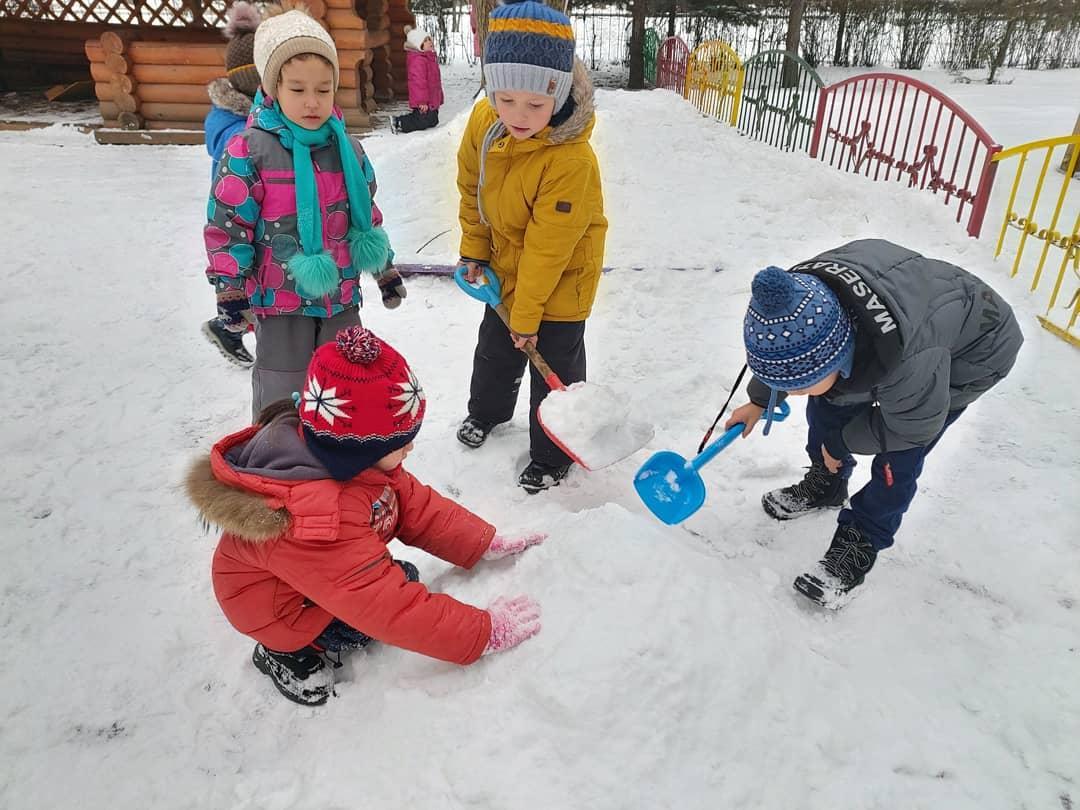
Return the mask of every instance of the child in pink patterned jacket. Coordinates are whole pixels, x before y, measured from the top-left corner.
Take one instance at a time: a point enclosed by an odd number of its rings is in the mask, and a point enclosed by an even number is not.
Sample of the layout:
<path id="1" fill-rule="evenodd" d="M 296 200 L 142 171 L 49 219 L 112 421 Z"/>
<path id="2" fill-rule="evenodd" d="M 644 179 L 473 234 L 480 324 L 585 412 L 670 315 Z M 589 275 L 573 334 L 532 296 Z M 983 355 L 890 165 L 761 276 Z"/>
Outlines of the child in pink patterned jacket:
<path id="1" fill-rule="evenodd" d="M 404 133 L 432 128 L 439 124 L 438 111 L 444 101 L 440 70 L 431 35 L 422 30 L 406 26 L 406 54 L 410 113 L 392 119 L 392 131 Z"/>
<path id="2" fill-rule="evenodd" d="M 207 274 L 216 284 L 232 286 L 247 293 L 255 317 L 256 359 L 252 369 L 253 417 L 268 404 L 302 390 L 307 366 L 316 348 L 332 340 L 340 329 L 359 324 L 360 274 L 369 273 L 377 280 L 385 306 L 395 308 L 406 295 L 402 280 L 391 264 L 393 253 L 372 197 L 376 190 L 374 171 L 360 144 L 347 134 L 333 100 L 340 78 L 335 44 L 323 27 L 303 10 L 272 8 L 255 33 L 254 58 L 261 84 L 246 131 L 228 141 L 211 193 L 204 236 L 209 258 Z"/>

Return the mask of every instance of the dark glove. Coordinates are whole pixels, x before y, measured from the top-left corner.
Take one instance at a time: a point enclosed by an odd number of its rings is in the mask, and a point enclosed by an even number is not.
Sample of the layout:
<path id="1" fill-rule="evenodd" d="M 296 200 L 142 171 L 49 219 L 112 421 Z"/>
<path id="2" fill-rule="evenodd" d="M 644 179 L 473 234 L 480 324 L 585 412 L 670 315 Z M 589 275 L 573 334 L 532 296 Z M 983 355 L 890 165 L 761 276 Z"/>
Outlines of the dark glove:
<path id="1" fill-rule="evenodd" d="M 388 266 L 382 273 L 378 274 L 375 278 L 380 290 L 384 307 L 391 309 L 396 309 L 407 296 L 407 291 L 402 277 L 392 266 Z"/>

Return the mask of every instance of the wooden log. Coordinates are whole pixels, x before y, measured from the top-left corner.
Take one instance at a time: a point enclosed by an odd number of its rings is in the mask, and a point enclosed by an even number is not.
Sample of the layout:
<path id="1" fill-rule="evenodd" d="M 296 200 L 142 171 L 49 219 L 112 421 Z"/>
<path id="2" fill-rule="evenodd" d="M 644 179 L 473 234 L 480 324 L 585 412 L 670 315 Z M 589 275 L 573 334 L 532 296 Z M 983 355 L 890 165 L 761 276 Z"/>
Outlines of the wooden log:
<path id="1" fill-rule="evenodd" d="M 113 53 L 106 53 L 104 63 L 109 70 L 115 74 L 127 74 L 130 69 L 130 62 L 123 56 Z"/>
<path id="2" fill-rule="evenodd" d="M 210 103 L 206 85 L 158 84 L 139 84 L 138 89 L 138 97 L 142 102 L 161 103 L 206 104 Z"/>
<path id="3" fill-rule="evenodd" d="M 152 131 L 148 128 L 131 131 L 125 131 L 114 128 L 99 128 L 94 131 L 95 140 L 100 144 L 109 145 L 198 145 L 204 143 L 204 134 L 200 131 Z"/>
<path id="4" fill-rule="evenodd" d="M 144 122 L 142 117 L 136 113 L 124 112 L 120 112 L 117 117 L 117 122 L 120 128 L 130 130 L 138 129 L 142 128 Z"/>
<path id="5" fill-rule="evenodd" d="M 356 65 L 369 62 L 371 57 L 371 52 L 368 50 L 343 50 L 339 48 L 338 55 L 340 70 L 343 74 L 347 68 L 351 70 Z"/>
<path id="6" fill-rule="evenodd" d="M 147 130 L 155 131 L 168 130 L 203 131 L 203 126 L 202 122 L 157 120 L 147 120 L 144 125 Z"/>
<path id="7" fill-rule="evenodd" d="M 111 101 L 100 101 L 99 106 L 100 114 L 104 120 L 117 119 L 121 111 L 115 103 Z"/>
<path id="8" fill-rule="evenodd" d="M 0 50 L 32 51 L 41 54 L 61 54 L 76 53 L 82 55 L 84 46 L 79 41 L 70 39 L 38 40 L 24 36 L 8 34 L 5 27 L 0 35 Z"/>
<path id="9" fill-rule="evenodd" d="M 356 88 L 340 88 L 335 94 L 335 102 L 339 107 L 346 108 L 355 108 L 359 107 L 361 99 L 360 94 Z"/>
<path id="10" fill-rule="evenodd" d="M 41 21 L 5 18 L 3 22 L 4 31 L 10 34 L 31 38 L 52 39 L 71 39 L 83 41 L 92 36 L 96 40 L 106 30 L 113 27 L 105 23 L 53 21 Z"/>
<path id="11" fill-rule="evenodd" d="M 415 27 L 416 23 L 414 14 L 409 9 L 398 6 L 391 6 L 388 12 L 388 15 L 393 23 L 403 24 L 407 24 Z"/>
<path id="12" fill-rule="evenodd" d="M 128 45 L 136 36 L 131 30 L 121 30 L 111 29 L 102 33 L 100 37 L 101 48 L 107 53 L 123 54 L 126 50 Z"/>
<path id="13" fill-rule="evenodd" d="M 390 16 L 384 15 L 379 16 L 371 16 L 367 17 L 368 31 L 372 33 L 376 31 L 389 31 L 391 24 Z"/>
<path id="14" fill-rule="evenodd" d="M 114 87 L 117 93 L 132 95 L 135 91 L 136 85 L 130 76 L 126 75 L 114 74 L 110 82 Z"/>
<path id="15" fill-rule="evenodd" d="M 73 67 L 80 66 L 86 71 L 87 61 L 84 54 L 76 51 L 68 52 L 43 52 L 31 50 L 11 49 L 2 49 L 2 63 L 6 66 L 14 63 L 35 65 L 40 68 L 47 69 L 54 66 L 69 70 Z"/>
<path id="16" fill-rule="evenodd" d="M 90 62 L 90 73 L 92 77 L 96 82 L 103 83 L 111 82 L 116 75 L 106 67 L 103 63 L 95 62 Z"/>
<path id="17" fill-rule="evenodd" d="M 305 0 L 309 10 L 310 15 L 317 20 L 324 20 L 327 10 L 327 6 L 324 0 Z"/>
<path id="18" fill-rule="evenodd" d="M 344 111 L 345 124 L 349 127 L 367 127 L 370 123 L 370 118 L 367 112 L 359 110 L 354 110 L 350 109 Z"/>
<path id="19" fill-rule="evenodd" d="M 369 28 L 371 18 L 387 15 L 390 8 L 390 3 L 386 0 L 367 0 L 366 7 L 365 19 L 369 20 Z"/>
<path id="20" fill-rule="evenodd" d="M 209 103 L 202 104 L 169 103 L 155 102 L 142 102 L 139 111 L 145 120 L 158 120 L 203 122 L 210 109 Z"/>
<path id="21" fill-rule="evenodd" d="M 328 9 L 342 9 L 356 11 L 354 0 L 325 0 L 325 3 Z"/>
<path id="22" fill-rule="evenodd" d="M 113 101 L 116 92 L 114 85 L 110 82 L 94 82 L 94 91 L 96 98 L 100 101 Z"/>
<path id="23" fill-rule="evenodd" d="M 86 56 L 90 62 L 95 62 L 104 63 L 104 51 L 101 49 L 99 40 L 87 39 L 84 43 L 84 51 Z"/>
<path id="24" fill-rule="evenodd" d="M 348 29 L 365 30 L 367 26 L 365 19 L 359 17 L 355 11 L 350 7 L 349 9 L 339 9 L 331 8 L 327 10 L 325 20 L 330 27 L 332 32 L 336 32 L 339 29 Z"/>
<path id="25" fill-rule="evenodd" d="M 113 102 L 121 112 L 135 113 L 139 111 L 140 105 L 139 100 L 134 96 L 127 94 L 118 93 L 114 95 Z"/>
<path id="26" fill-rule="evenodd" d="M 141 41 L 130 44 L 128 55 L 133 62 L 139 64 L 171 65 L 175 66 L 186 65 L 224 66 L 224 62 L 226 46 L 224 42 L 220 44 L 203 44 L 195 43 L 181 44 L 166 42 Z"/>
<path id="27" fill-rule="evenodd" d="M 369 32 L 365 30 L 347 29 L 337 29 L 331 32 L 339 53 L 339 63 L 341 60 L 341 53 L 353 50 L 365 51 L 370 50 L 369 41 Z"/>
<path id="28" fill-rule="evenodd" d="M 200 84 L 205 84 L 216 78 L 224 77 L 226 73 L 224 65 L 219 67 L 192 65 L 187 66 L 147 65 L 136 64 L 132 69 L 131 73 L 137 82 L 141 84 L 151 84 L 160 83 L 193 85 Z"/>
<path id="29" fill-rule="evenodd" d="M 348 90 L 358 92 L 362 95 L 365 93 L 368 86 L 373 86 L 370 77 L 364 74 L 356 72 L 350 72 L 348 82 L 344 81 L 345 74 L 342 75 L 343 80 L 338 90 Z"/>
<path id="30" fill-rule="evenodd" d="M 391 40 L 391 34 L 388 29 L 374 30 L 368 30 L 368 48 L 372 49 L 384 46 L 389 44 Z"/>

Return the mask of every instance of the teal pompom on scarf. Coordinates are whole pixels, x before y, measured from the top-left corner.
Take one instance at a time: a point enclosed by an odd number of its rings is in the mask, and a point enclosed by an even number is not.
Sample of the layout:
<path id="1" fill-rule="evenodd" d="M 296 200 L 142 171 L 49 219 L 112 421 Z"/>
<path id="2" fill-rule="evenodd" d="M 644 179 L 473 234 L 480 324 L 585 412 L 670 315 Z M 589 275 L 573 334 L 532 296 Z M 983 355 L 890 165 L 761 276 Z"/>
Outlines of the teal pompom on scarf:
<path id="1" fill-rule="evenodd" d="M 333 115 L 316 131 L 300 127 L 285 116 L 275 100 L 272 108 L 264 105 L 260 89 L 253 106 L 254 122 L 259 128 L 275 132 L 283 146 L 292 152 L 297 205 L 297 226 L 301 251 L 287 261 L 288 269 L 295 281 L 297 292 L 306 298 L 320 298 L 335 290 L 341 282 L 338 266 L 323 244 L 322 213 L 311 155 L 311 149 L 327 146 L 333 138 L 337 145 L 344 174 L 350 210 L 350 227 L 346 237 L 353 269 L 377 275 L 384 271 L 391 256 L 389 239 L 383 228 L 373 226 L 371 197 L 365 172 L 350 142 L 342 120 Z"/>

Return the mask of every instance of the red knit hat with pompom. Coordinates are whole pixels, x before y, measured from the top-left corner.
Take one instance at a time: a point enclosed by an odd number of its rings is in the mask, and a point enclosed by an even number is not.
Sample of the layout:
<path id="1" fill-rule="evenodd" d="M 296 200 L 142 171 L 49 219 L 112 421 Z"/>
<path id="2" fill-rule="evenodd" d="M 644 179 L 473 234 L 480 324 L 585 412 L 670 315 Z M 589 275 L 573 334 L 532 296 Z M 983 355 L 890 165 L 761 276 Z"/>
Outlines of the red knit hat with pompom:
<path id="1" fill-rule="evenodd" d="M 308 447 L 336 480 L 348 480 L 377 462 L 381 458 L 411 442 L 420 428 L 426 409 L 425 394 L 402 356 L 391 346 L 363 327 L 353 326 L 338 332 L 335 342 L 317 348 L 309 365 L 304 389 L 299 402 L 301 426 Z"/>

